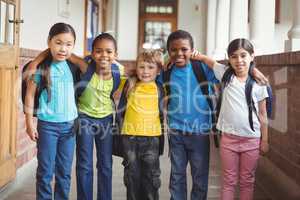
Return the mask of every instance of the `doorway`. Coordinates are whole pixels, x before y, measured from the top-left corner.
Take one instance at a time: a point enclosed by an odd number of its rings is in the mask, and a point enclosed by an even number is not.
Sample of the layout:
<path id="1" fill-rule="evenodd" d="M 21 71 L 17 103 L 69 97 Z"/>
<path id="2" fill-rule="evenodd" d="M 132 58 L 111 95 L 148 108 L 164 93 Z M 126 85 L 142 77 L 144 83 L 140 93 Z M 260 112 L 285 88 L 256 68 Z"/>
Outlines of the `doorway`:
<path id="1" fill-rule="evenodd" d="M 19 0 L 0 0 L 0 188 L 2 187 L 14 179 L 16 174 L 16 140 L 17 118 L 17 101 L 18 97 L 16 88 L 17 84 L 18 72 L 19 44 L 19 23 L 23 22 L 19 18 Z"/>

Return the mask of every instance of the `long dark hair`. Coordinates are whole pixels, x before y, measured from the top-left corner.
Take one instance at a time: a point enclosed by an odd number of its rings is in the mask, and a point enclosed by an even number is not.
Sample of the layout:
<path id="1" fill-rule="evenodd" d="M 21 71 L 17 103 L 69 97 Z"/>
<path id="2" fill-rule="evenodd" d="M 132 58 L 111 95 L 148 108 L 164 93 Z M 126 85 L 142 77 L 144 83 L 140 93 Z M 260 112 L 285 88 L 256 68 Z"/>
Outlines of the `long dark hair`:
<path id="1" fill-rule="evenodd" d="M 254 48 L 251 42 L 248 40 L 244 38 L 238 38 L 233 40 L 232 40 L 228 46 L 227 51 L 228 57 L 232 56 L 232 54 L 236 51 L 240 49 L 244 49 L 246 51 L 251 55 L 254 53 Z M 250 70 L 255 66 L 255 62 L 251 60 L 249 70 Z M 234 74 L 234 71 L 229 61 L 228 60 L 228 65 Z"/>
<path id="2" fill-rule="evenodd" d="M 47 91 L 48 99 L 48 103 L 51 99 L 51 90 L 50 92 L 51 85 L 50 70 L 50 66 L 53 59 L 53 58 L 50 52 L 49 53 L 47 57 L 40 65 L 41 73 L 42 76 L 41 80 L 45 86 L 45 87 Z M 76 35 L 74 30 L 72 26 L 68 24 L 60 22 L 53 25 L 50 29 L 48 36 L 48 42 L 55 36 L 59 34 L 66 33 L 71 33 L 74 38 L 74 43 L 76 40 Z"/>
<path id="3" fill-rule="evenodd" d="M 233 40 L 232 40 L 228 46 L 227 51 L 228 57 L 229 57 L 236 51 L 242 48 L 242 49 L 246 50 L 251 56 L 254 52 L 254 48 L 250 41 L 244 38 L 238 38 Z"/>

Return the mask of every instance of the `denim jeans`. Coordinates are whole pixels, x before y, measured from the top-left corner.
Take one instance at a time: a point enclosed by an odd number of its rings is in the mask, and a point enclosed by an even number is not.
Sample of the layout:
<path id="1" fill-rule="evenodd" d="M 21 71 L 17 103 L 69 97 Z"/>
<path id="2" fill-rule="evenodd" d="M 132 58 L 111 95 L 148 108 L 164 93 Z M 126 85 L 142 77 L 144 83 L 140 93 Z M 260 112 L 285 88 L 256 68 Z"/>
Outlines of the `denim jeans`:
<path id="1" fill-rule="evenodd" d="M 97 200 L 112 200 L 112 136 L 111 132 L 112 120 L 112 115 L 102 118 L 92 118 L 84 114 L 80 114 L 78 121 L 79 125 L 78 130 L 79 130 L 76 137 L 76 153 L 77 157 L 76 162 L 77 191 L 77 200 L 93 200 L 93 150 L 94 142 L 95 140 L 97 161 L 96 165 L 97 169 Z"/>
<path id="2" fill-rule="evenodd" d="M 189 161 L 191 168 L 192 183 L 191 200 L 207 200 L 208 181 L 209 165 L 209 160 L 210 144 L 209 135 L 197 134 L 184 134 L 181 132 L 174 130 L 170 130 L 169 143 L 170 154 L 171 164 L 171 168 L 170 183 L 169 188 L 171 195 L 171 200 L 187 200 L 187 192 L 186 169 Z"/>
<path id="3" fill-rule="evenodd" d="M 69 199 L 69 195 L 71 175 L 73 156 L 75 143 L 74 130 L 74 121 L 58 123 L 54 122 L 49 122 L 38 120 L 38 124 L 37 129 L 39 136 L 37 142 L 37 154 L 38 164 L 36 178 L 36 190 L 37 200 L 52 200 L 52 189 L 51 184 L 53 177 L 54 172 L 55 174 L 54 200 L 65 200 Z"/>
<path id="4" fill-rule="evenodd" d="M 159 200 L 159 195 L 158 191 L 161 184 L 160 178 L 161 170 L 160 172 L 159 155 L 159 137 L 128 136 L 123 136 L 122 139 L 123 143 L 124 155 L 124 159 L 123 163 L 124 167 L 124 183 L 127 189 L 127 200 Z"/>

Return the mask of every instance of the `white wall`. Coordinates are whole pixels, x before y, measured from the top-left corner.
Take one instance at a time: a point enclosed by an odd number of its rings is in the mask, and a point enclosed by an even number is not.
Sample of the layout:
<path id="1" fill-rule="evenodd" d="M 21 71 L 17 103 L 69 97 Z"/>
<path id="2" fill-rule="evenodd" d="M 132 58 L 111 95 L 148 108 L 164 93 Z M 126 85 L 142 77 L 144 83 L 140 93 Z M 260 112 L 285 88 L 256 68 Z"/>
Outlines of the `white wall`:
<path id="1" fill-rule="evenodd" d="M 76 38 L 76 42 L 74 52 L 79 55 L 83 55 L 84 33 L 84 0 L 74 0 L 70 1 L 70 15 L 68 18 L 62 17 L 58 15 L 58 0 L 21 0 L 21 18 L 24 19 L 24 24 L 21 25 L 20 36 L 20 47 L 25 48 L 39 50 L 44 50 L 47 46 L 47 39 L 49 30 L 52 25 L 57 22 L 63 22 L 68 23 L 75 29 L 77 40 Z"/>
<path id="2" fill-rule="evenodd" d="M 190 32 L 194 40 L 194 44 L 197 49 L 201 52 L 205 52 L 206 46 L 206 32 L 207 10 L 207 0 L 179 0 L 178 9 L 178 29 L 181 29 Z"/>
<path id="3" fill-rule="evenodd" d="M 274 39 L 275 47 L 273 52 L 271 53 L 276 53 L 283 52 L 284 50 L 284 44 L 285 40 L 288 40 L 288 38 L 287 34 L 291 27 L 292 27 L 293 13 L 293 0 L 283 0 L 285 1 L 281 1 L 280 10 L 280 23 L 276 24 L 275 27 L 275 35 Z"/>
<path id="4" fill-rule="evenodd" d="M 118 8 L 117 25 L 117 31 L 116 37 L 118 44 L 118 49 L 119 59 L 122 60 L 136 60 L 137 55 L 138 39 L 138 25 L 139 5 L 138 0 L 130 0 L 130 2 L 126 0 L 119 0 Z"/>

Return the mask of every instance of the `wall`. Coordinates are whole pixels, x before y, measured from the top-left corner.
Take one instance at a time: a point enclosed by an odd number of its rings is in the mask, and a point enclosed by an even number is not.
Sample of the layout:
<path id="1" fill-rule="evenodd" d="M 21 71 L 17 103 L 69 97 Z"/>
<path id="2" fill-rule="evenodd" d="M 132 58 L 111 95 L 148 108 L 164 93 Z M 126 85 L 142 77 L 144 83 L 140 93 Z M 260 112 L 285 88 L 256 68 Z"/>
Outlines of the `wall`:
<path id="1" fill-rule="evenodd" d="M 205 52 L 206 46 L 206 32 L 207 10 L 207 1 L 205 0 L 179 0 L 178 5 L 178 29 L 182 29 L 187 31 L 190 32 L 193 37 L 195 46 L 200 52 Z"/>
<path id="2" fill-rule="evenodd" d="M 300 95 L 299 91 L 300 79 L 300 52 L 295 52 L 261 56 L 257 57 L 256 60 L 257 65 L 260 70 L 269 77 L 269 80 L 273 90 L 274 99 L 273 102 L 273 115 L 269 122 L 269 136 L 270 150 L 265 157 L 261 157 L 257 175 L 258 179 L 273 196 L 275 200 L 280 199 L 286 199 L 293 200 L 300 199 L 300 127 L 299 123 L 300 115 L 300 105 L 299 101 Z"/>
<path id="3" fill-rule="evenodd" d="M 118 44 L 119 59 L 122 60 L 135 60 L 137 56 L 138 38 L 138 23 L 139 5 L 138 0 L 130 0 L 130 4 L 129 2 L 124 0 L 120 0 L 118 6 L 117 31 L 118 30 L 116 36 Z"/>
<path id="4" fill-rule="evenodd" d="M 275 30 L 274 45 L 275 45 L 273 53 L 277 53 L 285 51 L 284 50 L 284 41 L 288 39 L 288 38 L 287 34 L 288 32 L 292 26 L 293 14 L 293 0 L 281 0 L 280 7 L 280 19 L 279 17 L 280 23 L 276 24 L 275 25 Z"/>
<path id="5" fill-rule="evenodd" d="M 41 50 L 47 48 L 47 40 L 48 32 L 50 28 L 54 23 L 59 22 L 63 22 L 71 24 L 75 30 L 77 35 L 77 38 L 75 47 L 74 52 L 80 55 L 83 55 L 84 33 L 84 9 L 85 7 L 84 0 L 74 0 L 70 1 L 70 16 L 67 18 L 58 15 L 58 0 L 44 1 L 46 0 L 21 0 L 21 18 L 24 19 L 24 24 L 21 25 L 20 38 L 20 47 L 30 49 Z"/>

